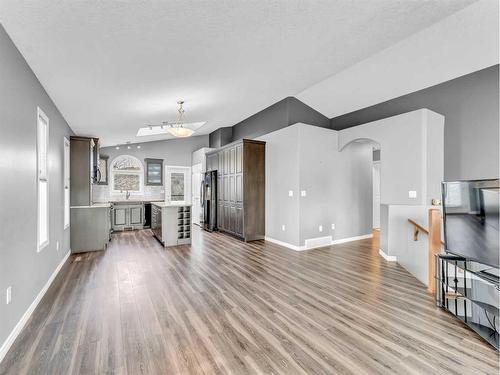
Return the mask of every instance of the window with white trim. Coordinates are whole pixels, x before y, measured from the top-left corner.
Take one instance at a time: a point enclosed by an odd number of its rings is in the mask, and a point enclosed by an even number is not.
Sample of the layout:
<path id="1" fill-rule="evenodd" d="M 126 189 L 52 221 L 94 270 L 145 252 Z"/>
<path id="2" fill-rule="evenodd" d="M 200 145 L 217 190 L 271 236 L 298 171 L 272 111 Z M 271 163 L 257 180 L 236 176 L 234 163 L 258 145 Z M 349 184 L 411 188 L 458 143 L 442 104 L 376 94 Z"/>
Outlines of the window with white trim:
<path id="1" fill-rule="evenodd" d="M 49 244 L 49 190 L 48 167 L 48 158 L 49 126 L 49 119 L 41 109 L 37 107 L 37 184 L 38 198 L 37 237 L 37 250 L 40 251 Z"/>
<path id="2" fill-rule="evenodd" d="M 63 183 L 64 197 L 64 229 L 68 228 L 70 224 L 70 141 L 66 138 L 64 138 L 64 179 Z"/>
<path id="3" fill-rule="evenodd" d="M 111 175 L 111 189 L 113 193 L 120 193 L 124 192 L 137 193 L 141 193 L 143 189 L 143 181 L 144 175 L 142 162 L 138 159 L 129 155 L 120 155 L 113 160 L 110 167 Z"/>

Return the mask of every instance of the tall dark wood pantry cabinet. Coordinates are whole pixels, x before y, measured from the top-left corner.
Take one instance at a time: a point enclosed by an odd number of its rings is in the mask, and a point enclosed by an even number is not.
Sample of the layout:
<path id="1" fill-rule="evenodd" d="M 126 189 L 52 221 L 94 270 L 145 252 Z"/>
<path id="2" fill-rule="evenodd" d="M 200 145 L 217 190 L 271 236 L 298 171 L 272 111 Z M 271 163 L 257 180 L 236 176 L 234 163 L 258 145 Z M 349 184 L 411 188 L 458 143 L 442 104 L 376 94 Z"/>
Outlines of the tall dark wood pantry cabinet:
<path id="1" fill-rule="evenodd" d="M 217 189 L 218 193 L 217 228 L 221 231 L 229 233 L 247 241 L 263 239 L 265 234 L 265 142 L 244 139 L 207 153 L 207 170 L 218 170 L 218 182 Z"/>

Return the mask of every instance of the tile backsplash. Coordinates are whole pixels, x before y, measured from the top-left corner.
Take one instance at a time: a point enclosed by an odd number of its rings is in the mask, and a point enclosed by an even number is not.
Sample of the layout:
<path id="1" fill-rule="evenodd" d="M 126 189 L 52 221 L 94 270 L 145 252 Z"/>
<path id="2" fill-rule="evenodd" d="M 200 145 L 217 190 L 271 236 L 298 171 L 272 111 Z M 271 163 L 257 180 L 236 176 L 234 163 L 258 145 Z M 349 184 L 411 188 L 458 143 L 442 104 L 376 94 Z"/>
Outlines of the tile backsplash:
<path id="1" fill-rule="evenodd" d="M 93 189 L 92 193 L 93 197 L 93 202 L 105 202 L 117 200 L 121 200 L 125 199 L 125 193 L 119 194 L 111 194 L 109 187 L 109 185 L 93 185 Z M 132 194 L 129 199 L 134 200 L 134 199 L 153 200 L 164 200 L 165 195 L 163 186 L 143 186 L 143 193 L 139 194 Z"/>

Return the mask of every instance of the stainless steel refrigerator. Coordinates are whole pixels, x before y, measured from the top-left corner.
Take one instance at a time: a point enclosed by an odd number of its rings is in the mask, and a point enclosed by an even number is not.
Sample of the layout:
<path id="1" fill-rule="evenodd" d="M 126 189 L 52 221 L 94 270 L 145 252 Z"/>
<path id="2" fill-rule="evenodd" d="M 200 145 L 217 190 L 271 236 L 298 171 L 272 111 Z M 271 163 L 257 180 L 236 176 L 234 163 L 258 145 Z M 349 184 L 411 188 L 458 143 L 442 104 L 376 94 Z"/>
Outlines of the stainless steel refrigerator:
<path id="1" fill-rule="evenodd" d="M 204 177 L 202 181 L 201 192 L 201 197 L 203 216 L 203 228 L 208 231 L 212 231 L 217 230 L 217 171 L 210 171 L 204 173 Z"/>

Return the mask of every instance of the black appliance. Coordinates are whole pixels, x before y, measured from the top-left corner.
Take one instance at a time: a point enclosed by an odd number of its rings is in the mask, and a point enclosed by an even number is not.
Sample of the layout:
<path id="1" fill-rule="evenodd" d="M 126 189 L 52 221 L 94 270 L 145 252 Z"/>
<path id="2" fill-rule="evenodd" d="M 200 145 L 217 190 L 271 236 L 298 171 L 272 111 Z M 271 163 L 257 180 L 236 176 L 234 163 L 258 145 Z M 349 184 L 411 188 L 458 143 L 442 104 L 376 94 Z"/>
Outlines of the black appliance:
<path id="1" fill-rule="evenodd" d="M 203 214 L 203 228 L 208 231 L 212 231 L 217 230 L 217 171 L 210 171 L 204 173 L 201 188 L 201 202 Z"/>
<path id="2" fill-rule="evenodd" d="M 145 214 L 144 223 L 144 228 L 150 228 L 151 226 L 151 203 L 145 203 L 144 206 L 144 216 Z"/>
<path id="3" fill-rule="evenodd" d="M 459 255 L 470 260 L 485 264 L 500 269 L 499 254 L 499 207 L 500 185 L 498 179 L 488 180 L 451 181 L 443 183 L 443 203 L 445 243 L 446 251 Z"/>

